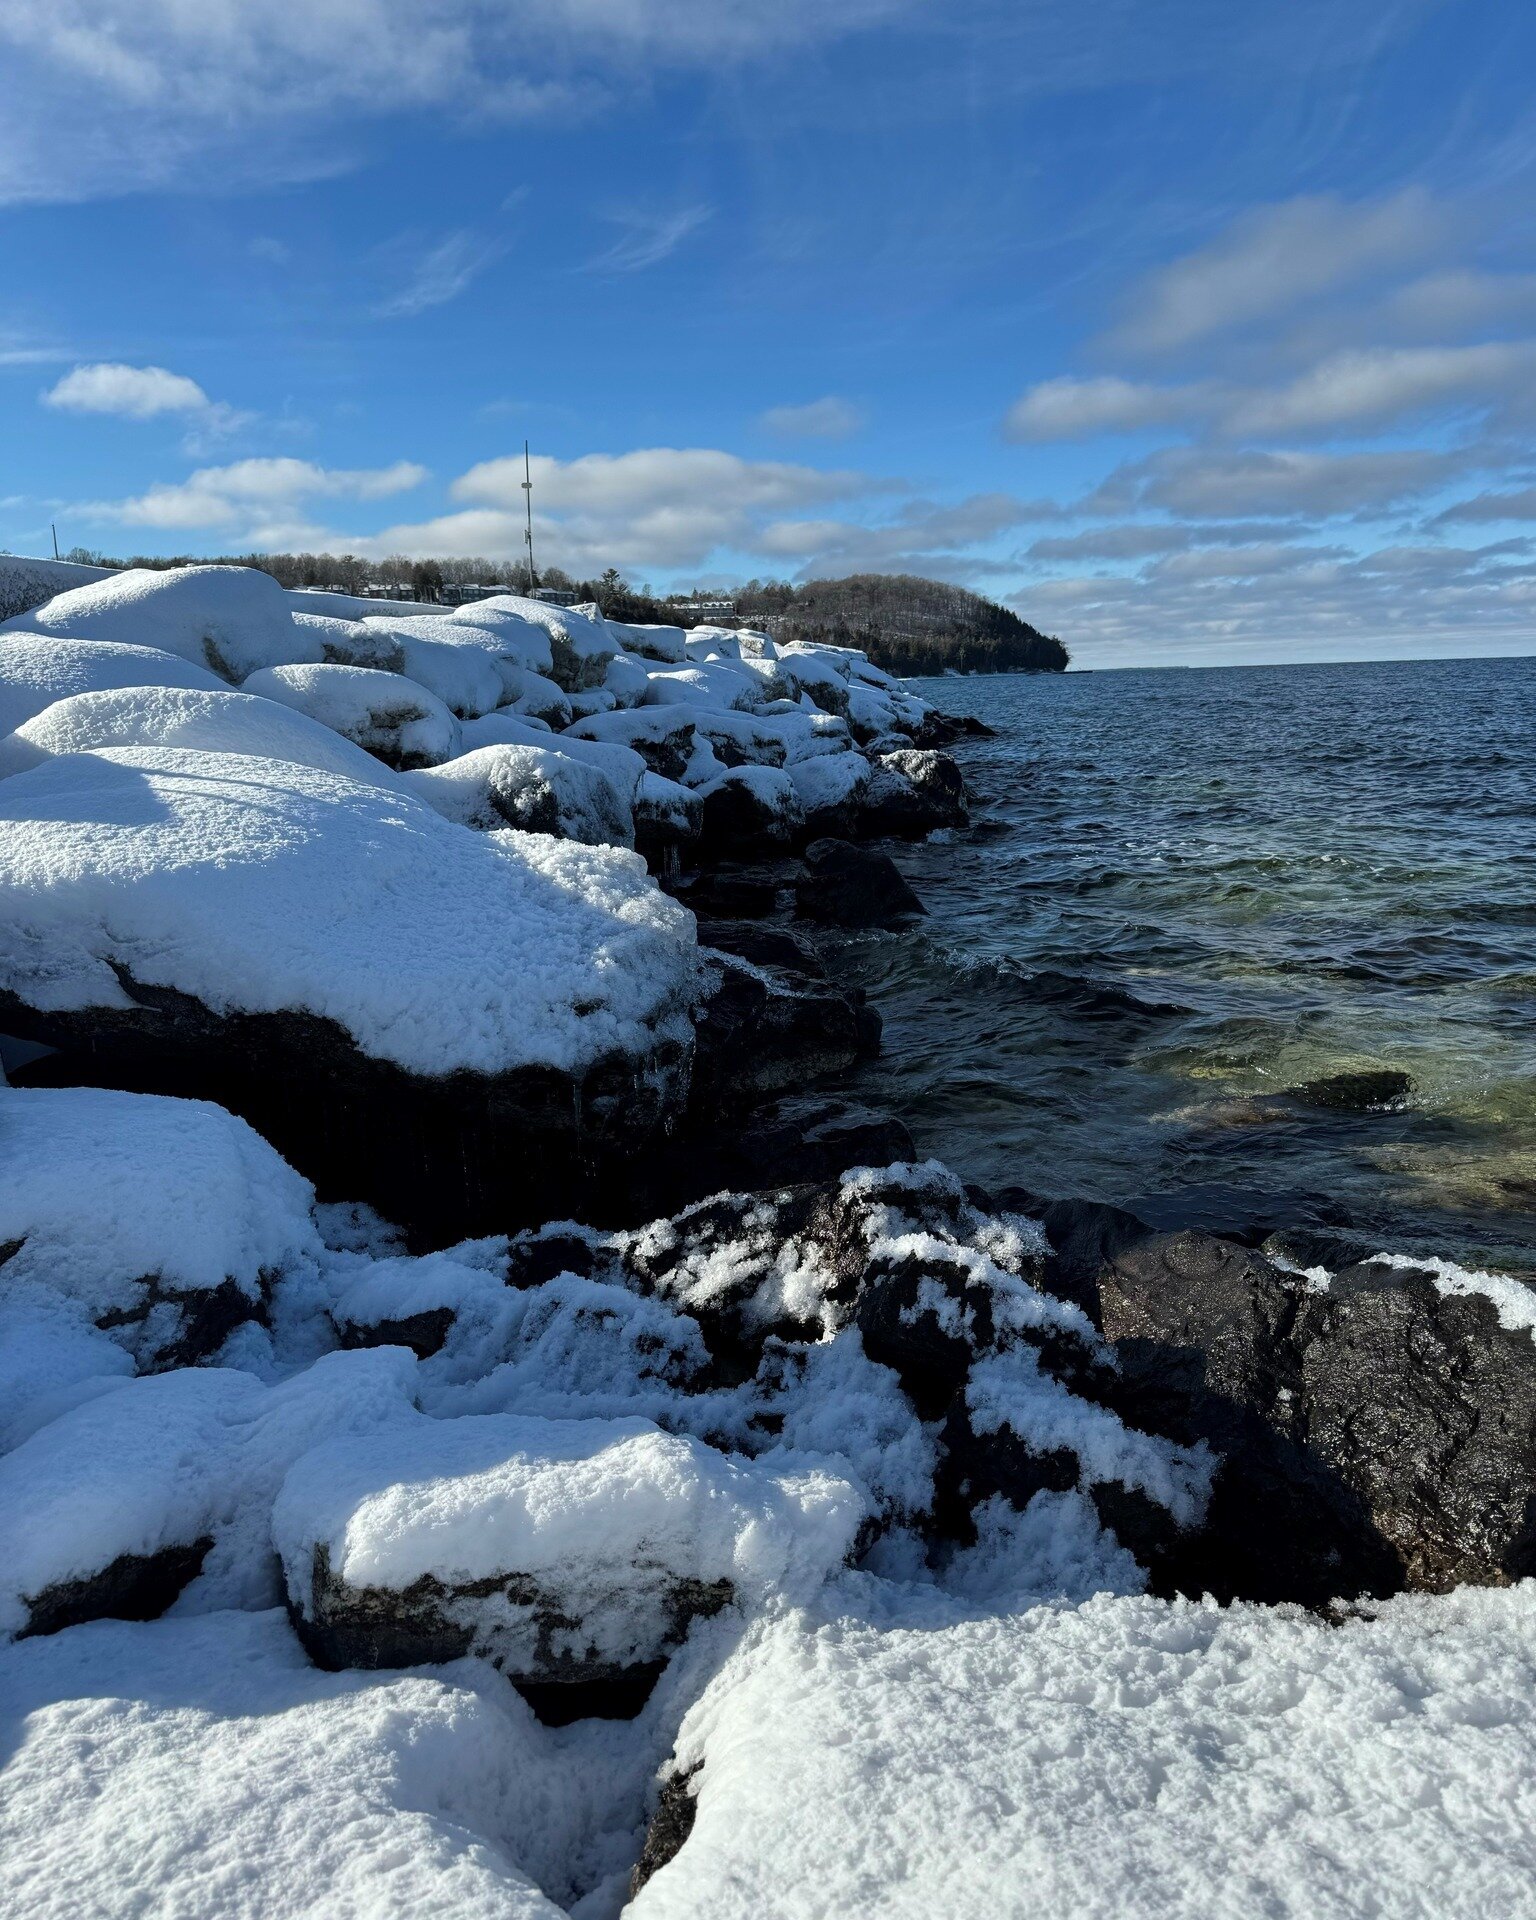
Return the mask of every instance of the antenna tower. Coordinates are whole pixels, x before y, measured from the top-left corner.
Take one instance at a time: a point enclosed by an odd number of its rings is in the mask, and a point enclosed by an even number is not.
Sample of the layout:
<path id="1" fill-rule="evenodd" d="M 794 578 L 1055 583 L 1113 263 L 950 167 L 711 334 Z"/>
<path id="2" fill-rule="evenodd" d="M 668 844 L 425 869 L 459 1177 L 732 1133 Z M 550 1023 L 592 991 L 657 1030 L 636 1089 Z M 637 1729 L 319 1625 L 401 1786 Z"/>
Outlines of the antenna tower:
<path id="1" fill-rule="evenodd" d="M 532 482 L 528 443 L 525 438 L 525 479 L 521 485 L 525 495 L 526 520 L 525 537 L 529 577 L 528 590 L 531 595 L 538 586 L 535 566 L 531 509 Z"/>

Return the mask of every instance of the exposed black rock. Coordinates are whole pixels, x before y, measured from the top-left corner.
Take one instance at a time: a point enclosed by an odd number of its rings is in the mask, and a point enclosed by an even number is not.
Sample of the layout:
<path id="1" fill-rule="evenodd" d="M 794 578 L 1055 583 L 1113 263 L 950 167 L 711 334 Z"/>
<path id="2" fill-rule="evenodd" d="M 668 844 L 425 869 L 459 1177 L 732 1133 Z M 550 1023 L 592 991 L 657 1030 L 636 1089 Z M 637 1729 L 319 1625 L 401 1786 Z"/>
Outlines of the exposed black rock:
<path id="1" fill-rule="evenodd" d="M 758 779 L 724 776 L 702 792 L 701 851 L 706 855 L 730 857 L 788 847 L 804 817 L 788 777 L 780 773 L 773 776 L 782 786 L 782 791 L 765 792 Z"/>
<path id="2" fill-rule="evenodd" d="M 782 1099 L 751 1115 L 722 1157 L 722 1185 L 752 1189 L 831 1180 L 848 1168 L 861 1165 L 882 1166 L 913 1160 L 916 1152 L 909 1132 L 897 1118 L 850 1100 L 812 1095 Z"/>
<path id="3" fill-rule="evenodd" d="M 838 839 L 819 839 L 807 847 L 804 855 L 806 870 L 796 881 L 796 910 L 802 917 L 825 924 L 851 928 L 899 928 L 926 911 L 889 856 L 873 848 L 855 846 Z"/>
<path id="4" fill-rule="evenodd" d="M 948 754 L 935 750 L 912 749 L 881 756 L 860 801 L 860 830 L 864 837 L 922 838 L 937 829 L 965 826 L 967 818 L 965 786 L 959 767 Z"/>
<path id="5" fill-rule="evenodd" d="M 781 867 L 750 866 L 707 871 L 674 888 L 675 896 L 698 915 L 732 919 L 762 919 L 774 914 L 791 876 Z"/>
<path id="6" fill-rule="evenodd" d="M 340 1346 L 345 1349 L 369 1348 L 395 1345 L 408 1347 L 421 1359 L 428 1359 L 441 1350 L 454 1323 L 455 1315 L 451 1306 L 425 1310 L 413 1315 L 373 1322 L 358 1322 L 339 1318 L 334 1320 Z"/>
<path id="7" fill-rule="evenodd" d="M 964 715 L 952 715 L 930 708 L 914 726 L 915 744 L 921 748 L 943 748 L 962 738 L 994 738 L 997 731 L 974 716 Z"/>
<path id="8" fill-rule="evenodd" d="M 1204 1530 L 1153 1562 L 1163 1584 L 1185 1590 L 1311 1604 L 1410 1587 L 1437 1590 L 1465 1581 L 1498 1585 L 1536 1570 L 1536 1347 L 1526 1333 L 1502 1329 L 1490 1301 L 1439 1293 L 1431 1275 L 1372 1265 L 1350 1268 L 1322 1293 L 1249 1250 L 1188 1231 L 1133 1243 L 1112 1254 L 1097 1276 L 1097 1316 L 1121 1363 L 1109 1401 L 1129 1423 L 1189 1443 L 1202 1439 L 1223 1457 Z"/>
<path id="9" fill-rule="evenodd" d="M 642 1852 L 630 1876 L 629 1895 L 632 1900 L 654 1874 L 676 1857 L 693 1831 L 697 1813 L 696 1780 L 701 1764 L 689 1769 L 671 1771 L 660 1783 L 655 1810 L 648 1825 Z"/>
<path id="10" fill-rule="evenodd" d="M 755 967 L 730 955 L 706 953 L 707 997 L 698 1016 L 690 1109 L 696 1120 L 709 1123 L 770 1098 L 848 1069 L 868 1046 L 859 1012 L 851 998 L 834 987 L 771 967 Z"/>
<path id="11" fill-rule="evenodd" d="M 209 1536 L 184 1545 L 169 1545 L 147 1555 L 124 1554 L 96 1572 L 53 1585 L 26 1599 L 30 1617 L 17 1638 L 49 1634 L 96 1619 L 109 1618 L 145 1622 L 160 1617 L 198 1573 L 213 1542 Z"/>
<path id="12" fill-rule="evenodd" d="M 389 1669 L 446 1662 L 472 1652 L 496 1665 L 551 1725 L 582 1717 L 628 1718 L 641 1709 L 668 1657 L 680 1645 L 693 1619 L 715 1615 L 734 1598 L 730 1582 L 671 1577 L 647 1597 L 652 1643 L 641 1658 L 618 1661 L 602 1653 L 581 1606 L 618 1603 L 634 1614 L 634 1596 L 627 1591 L 630 1569 L 615 1566 L 613 1594 L 573 1597 L 515 1570 L 450 1587 L 429 1573 L 401 1589 L 352 1586 L 335 1573 L 324 1544 L 315 1548 L 306 1595 L 289 1590 L 289 1609 L 296 1633 L 315 1663 L 328 1671 Z"/>
<path id="13" fill-rule="evenodd" d="M 525 1068 L 494 1076 L 464 1071 L 428 1078 L 364 1054 L 341 1025 L 306 1012 L 220 1014 L 185 994 L 124 979 L 134 1006 L 41 1012 L 0 993 L 0 1025 L 47 1041 L 58 1049 L 16 1077 L 24 1084 L 92 1085 L 208 1099 L 241 1115 L 317 1186 L 323 1199 L 363 1199 L 403 1227 L 418 1250 L 563 1212 L 576 1213 L 622 1186 L 629 1166 L 660 1145 L 684 1105 L 689 1049 L 677 1040 L 660 1041 L 649 1058 L 612 1056 L 578 1078 L 549 1068 Z"/>
<path id="14" fill-rule="evenodd" d="M 1341 1072 L 1305 1082 L 1285 1090 L 1290 1099 L 1328 1111 L 1356 1113 L 1377 1112 L 1402 1106 L 1414 1091 L 1414 1081 L 1406 1072 L 1392 1069 Z"/>
<path id="15" fill-rule="evenodd" d="M 702 919 L 698 923 L 698 938 L 701 945 L 724 951 L 758 966 L 769 966 L 815 979 L 826 979 L 826 965 L 805 939 L 787 927 L 761 925 L 750 921 Z"/>
<path id="16" fill-rule="evenodd" d="M 155 1372 L 205 1363 L 210 1361 L 236 1326 L 264 1317 L 264 1302 L 253 1299 L 231 1278 L 209 1288 L 184 1290 L 165 1287 L 162 1276 L 152 1275 L 140 1279 L 141 1296 L 132 1308 L 110 1310 L 95 1322 L 103 1331 L 121 1332 L 141 1372 Z"/>

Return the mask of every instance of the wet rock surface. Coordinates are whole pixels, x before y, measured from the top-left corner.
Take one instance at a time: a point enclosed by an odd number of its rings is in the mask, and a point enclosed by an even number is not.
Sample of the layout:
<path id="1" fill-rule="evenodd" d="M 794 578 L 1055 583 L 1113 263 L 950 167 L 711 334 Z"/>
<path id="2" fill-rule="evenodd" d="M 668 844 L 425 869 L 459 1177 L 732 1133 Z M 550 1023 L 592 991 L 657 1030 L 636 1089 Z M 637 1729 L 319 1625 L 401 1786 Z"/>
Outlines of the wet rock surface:
<path id="1" fill-rule="evenodd" d="M 821 839 L 805 848 L 805 872 L 795 883 L 796 912 L 804 918 L 839 927 L 896 929 L 923 915 L 924 907 L 889 856 L 878 850 L 834 839 Z"/>
<path id="2" fill-rule="evenodd" d="M 143 1622 L 159 1618 L 198 1573 L 213 1543 L 209 1536 L 183 1545 L 169 1545 L 149 1554 L 122 1554 L 103 1568 L 79 1578 L 59 1582 L 28 1598 L 29 1618 L 18 1638 L 51 1634 L 95 1620 L 108 1618 Z"/>

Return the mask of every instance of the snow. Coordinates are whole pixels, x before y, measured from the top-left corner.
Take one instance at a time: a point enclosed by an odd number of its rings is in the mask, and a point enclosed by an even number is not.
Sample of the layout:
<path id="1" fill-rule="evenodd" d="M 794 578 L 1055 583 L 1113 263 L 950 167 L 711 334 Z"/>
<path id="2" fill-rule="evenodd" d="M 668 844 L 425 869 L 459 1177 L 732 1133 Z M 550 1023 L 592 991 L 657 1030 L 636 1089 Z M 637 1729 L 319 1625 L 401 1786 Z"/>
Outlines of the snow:
<path id="1" fill-rule="evenodd" d="M 0 735 L 11 733 L 60 699 L 87 692 L 142 686 L 164 686 L 216 691 L 225 684 L 209 671 L 155 646 L 122 645 L 102 640 L 77 641 L 19 632 L 10 627 L 0 629 Z"/>
<path id="2" fill-rule="evenodd" d="M 211 670 L 225 680 L 239 683 L 261 667 L 321 659 L 319 640 L 293 621 L 288 597 L 273 579 L 256 569 L 234 566 L 191 566 L 164 570 L 130 569 L 63 593 L 0 628 L 0 632 L 20 631 L 162 649 Z"/>
<path id="3" fill-rule="evenodd" d="M 686 659 L 685 630 L 678 626 L 642 623 L 624 623 L 608 620 L 608 629 L 620 646 L 628 652 L 667 664 L 679 664 Z"/>
<path id="4" fill-rule="evenodd" d="M 0 777 L 58 755 L 118 746 L 168 746 L 247 754 L 302 764 L 385 786 L 394 778 L 380 762 L 326 725 L 291 707 L 245 692 L 198 690 L 150 685 L 77 694 L 49 706 L 0 743 Z"/>
<path id="5" fill-rule="evenodd" d="M 406 1589 L 426 1573 L 452 1587 L 514 1572 L 546 1580 L 562 1595 L 594 1588 L 608 1596 L 615 1640 L 627 1634 L 626 1591 L 679 1580 L 728 1580 L 739 1594 L 760 1604 L 812 1588 L 847 1555 L 866 1507 L 856 1489 L 818 1464 L 795 1471 L 727 1457 L 691 1437 L 665 1433 L 644 1419 L 594 1420 L 485 1415 L 440 1422 L 426 1418 L 354 1441 L 338 1440 L 299 1459 L 282 1487 L 272 1525 L 294 1595 L 308 1594 L 313 1551 L 324 1545 L 332 1573 L 352 1587 Z"/>
<path id="6" fill-rule="evenodd" d="M 110 569 L 54 560 L 11 555 L 0 553 L 0 620 L 10 619 L 71 588 L 109 577 Z"/>
<path id="7" fill-rule="evenodd" d="M 431 765 L 452 757 L 458 750 L 461 730 L 453 713 L 434 693 L 399 675 L 378 669 L 332 664 L 275 667 L 249 676 L 243 691 L 286 705 L 313 718 L 368 751 L 402 766 Z"/>
<path id="8" fill-rule="evenodd" d="M 437 1920 L 561 1920 L 561 1911 L 507 1855 L 509 1838 L 536 1858 L 541 1825 L 558 1841 L 572 1839 L 570 1766 L 502 1679 L 472 1663 L 407 1675 L 324 1674 L 309 1664 L 280 1611 L 134 1624 L 103 1622 L 0 1652 L 0 1718 L 8 1761 L 0 1804 L 0 1909 L 49 1920 L 377 1920 L 421 1913 Z"/>
<path id="9" fill-rule="evenodd" d="M 460 607 L 450 616 L 455 622 L 496 632 L 520 663 L 538 673 L 549 674 L 568 694 L 602 684 L 609 660 L 619 649 L 619 643 L 596 608 L 561 608 L 509 593 Z"/>
<path id="10" fill-rule="evenodd" d="M 631 748 L 615 742 L 590 740 L 568 730 L 552 740 L 550 732 L 537 728 L 527 720 L 502 711 L 465 724 L 462 732 L 465 752 L 493 745 L 527 746 L 547 750 L 552 748 L 602 772 L 612 783 L 624 804 L 631 806 L 646 768 L 643 758 Z"/>
<path id="11" fill-rule="evenodd" d="M 693 980 L 693 918 L 659 892 L 634 854 L 571 845 L 533 834 L 466 832 L 411 796 L 287 762 L 156 747 L 57 758 L 0 784 L 0 985 L 40 1009 L 129 1005 L 112 963 L 148 984 L 177 988 L 220 1012 L 304 1009 L 342 1025 L 363 1052 L 425 1075 L 543 1065 L 577 1072 L 609 1054 L 648 1055 L 658 1038 L 686 1039 Z"/>
<path id="12" fill-rule="evenodd" d="M 78 1302 L 91 1320 L 140 1305 L 146 1280 L 155 1276 L 171 1291 L 192 1292 L 231 1281 L 252 1300 L 260 1296 L 262 1273 L 278 1271 L 318 1250 L 311 1214 L 312 1188 L 243 1121 L 211 1103 L 88 1088 L 0 1088 L 0 1245 L 21 1242 L 2 1267 L 7 1293 L 33 1285 Z"/>
<path id="13" fill-rule="evenodd" d="M 808 814 L 817 810 L 834 807 L 856 799 L 870 780 L 872 769 L 864 756 L 855 752 L 821 754 L 794 762 L 787 770 L 801 805 Z"/>
<path id="14" fill-rule="evenodd" d="M 930 1592 L 849 1578 L 814 1611 L 761 1625 L 706 1690 L 681 1731 L 679 1765 L 702 1763 L 692 1837 L 633 1903 L 633 1920 L 822 1920 L 831 1915 L 877 1913 L 887 1920 L 1006 1920 L 1070 1914 L 1073 1920 L 1205 1920 L 1236 1913 L 1339 1920 L 1531 1915 L 1536 1877 L 1536 1586 L 1399 1599 L 1335 1626 L 1293 1609 L 1203 1605 L 1112 1593 L 979 1612 Z"/>
<path id="15" fill-rule="evenodd" d="M 407 619 L 369 618 L 361 624 L 367 634 L 381 636 L 399 650 L 401 674 L 432 692 L 459 718 L 471 718 L 493 711 L 508 694 L 490 637 L 442 615 L 422 615 Z"/>
<path id="16" fill-rule="evenodd" d="M 545 610 L 520 596 L 507 594 L 496 596 L 455 609 L 449 617 L 464 628 L 486 631 L 494 635 L 502 652 L 532 672 L 547 676 L 551 671 L 553 660 L 550 622 L 542 617 Z"/>
<path id="17" fill-rule="evenodd" d="M 735 667 L 719 662 L 694 663 L 689 666 L 649 673 L 646 705 L 683 705 L 720 710 L 749 709 L 758 704 L 759 694 L 755 682 Z"/>

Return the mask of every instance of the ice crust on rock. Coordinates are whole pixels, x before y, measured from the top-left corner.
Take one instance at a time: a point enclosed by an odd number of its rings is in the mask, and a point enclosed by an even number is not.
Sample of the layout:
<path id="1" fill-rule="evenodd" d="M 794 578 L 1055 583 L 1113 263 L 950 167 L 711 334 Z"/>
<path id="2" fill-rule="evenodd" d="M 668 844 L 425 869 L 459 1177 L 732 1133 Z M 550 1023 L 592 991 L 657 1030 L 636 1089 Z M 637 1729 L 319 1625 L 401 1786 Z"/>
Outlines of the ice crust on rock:
<path id="1" fill-rule="evenodd" d="M 294 623 L 289 597 L 273 578 L 251 567 L 198 565 L 161 570 L 130 569 L 60 594 L 0 627 L 0 635 L 23 631 L 78 640 L 104 641 L 166 650 L 213 672 L 226 682 L 240 683 L 260 668 L 322 659 L 319 637 Z"/>
<path id="2" fill-rule="evenodd" d="M 0 735 L 7 735 L 62 699 L 81 694 L 122 688 L 173 687 L 205 691 L 223 690 L 225 683 L 207 669 L 155 645 L 125 645 L 102 639 L 74 639 L 15 630 L 14 623 L 0 629 Z"/>
<path id="3" fill-rule="evenodd" d="M 573 1072 L 611 1054 L 645 1055 L 659 1036 L 685 1037 L 692 984 L 692 917 L 656 890 L 636 855 L 513 833 L 470 834 L 412 796 L 288 762 L 162 748 L 118 749 L 49 761 L 0 785 L 0 986 L 36 1010 L 131 1007 L 119 974 L 188 995 L 218 1011 L 306 1010 L 340 1024 L 364 1053 L 430 1077 L 462 1068 L 489 1075 L 535 1064 Z"/>

